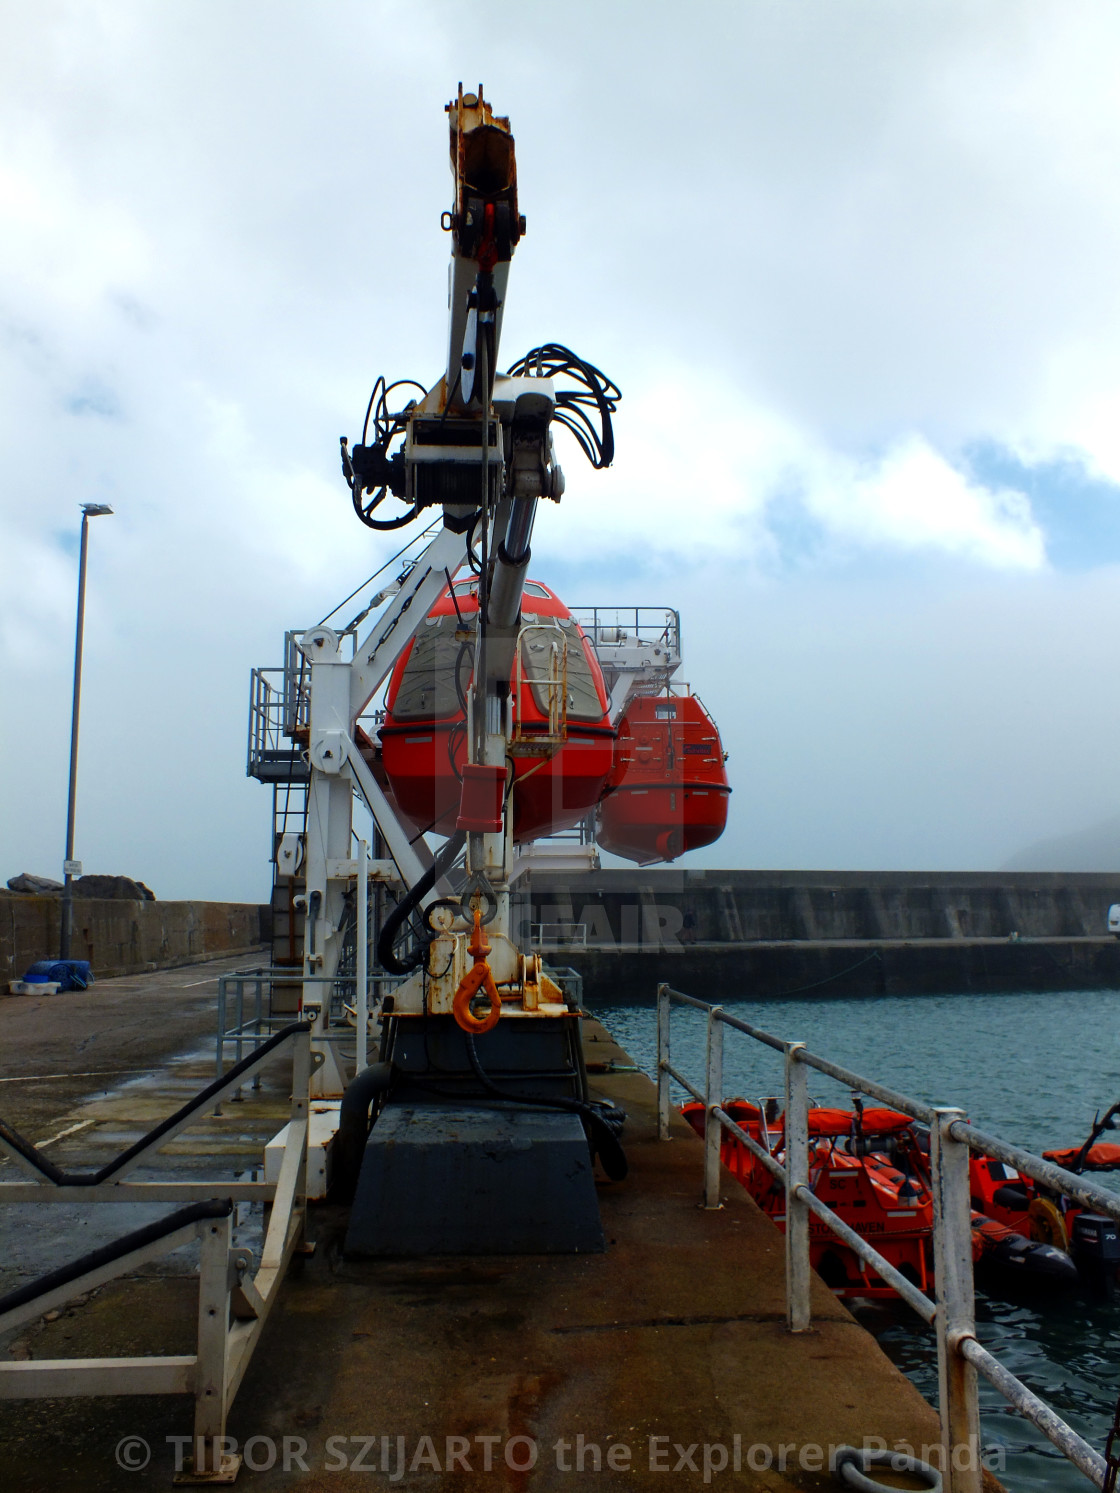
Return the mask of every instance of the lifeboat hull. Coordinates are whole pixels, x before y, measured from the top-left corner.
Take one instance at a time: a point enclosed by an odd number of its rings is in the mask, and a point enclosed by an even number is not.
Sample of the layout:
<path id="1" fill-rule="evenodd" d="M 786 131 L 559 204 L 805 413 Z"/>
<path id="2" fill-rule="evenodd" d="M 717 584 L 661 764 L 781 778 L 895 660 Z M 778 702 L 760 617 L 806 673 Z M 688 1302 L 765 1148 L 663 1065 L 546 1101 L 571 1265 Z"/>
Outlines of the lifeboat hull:
<path id="1" fill-rule="evenodd" d="M 604 850 L 641 864 L 674 860 L 687 851 L 700 848 L 716 841 L 726 828 L 729 788 L 693 789 L 679 782 L 648 788 L 633 787 L 624 784 L 612 791 L 601 805 L 598 840 Z"/>
<path id="2" fill-rule="evenodd" d="M 697 696 L 671 694 L 636 698 L 620 721 L 615 766 L 599 812 L 598 841 L 604 850 L 642 864 L 674 860 L 682 854 L 713 843 L 725 831 L 730 792 L 718 730 Z"/>
<path id="3" fill-rule="evenodd" d="M 1090 1286 L 1112 1292 L 1120 1276 L 1113 1246 L 1086 1247 L 1083 1235 L 1087 1226 L 1090 1239 L 1102 1239 L 1107 1224 L 1100 1230 L 1092 1215 L 1087 1213 L 1087 1224 L 1078 1225 L 1078 1219 L 1087 1211 L 1074 1199 L 1047 1191 L 1030 1178 L 985 1157 L 970 1157 L 971 1203 L 999 1225 L 1027 1236 L 1034 1246 L 1048 1247 L 1061 1254 L 1072 1250 L 1075 1265 Z M 1044 1159 L 1062 1167 L 1087 1172 L 1115 1172 L 1120 1170 L 1120 1144 L 1095 1142 L 1087 1151 L 1080 1147 L 1042 1152 Z M 1036 1263 L 1014 1259 L 1016 1266 Z"/>
<path id="4" fill-rule="evenodd" d="M 516 759 L 513 795 L 513 837 L 521 843 L 577 825 L 594 807 L 610 773 L 613 759 L 613 733 L 608 729 L 600 732 L 582 731 L 573 734 L 551 759 L 524 757 Z M 381 760 L 401 813 L 418 831 L 449 835 L 454 831 L 460 803 L 462 766 L 467 759 L 466 734 L 461 722 L 433 722 L 427 729 L 381 727 Z"/>
<path id="5" fill-rule="evenodd" d="M 593 810 L 608 782 L 614 759 L 615 729 L 611 726 L 601 671 L 581 629 L 558 597 L 537 581 L 525 581 L 519 654 L 510 677 L 510 701 L 518 725 L 511 770 L 514 839 L 522 843 L 575 826 Z M 401 814 L 417 831 L 450 835 L 455 829 L 460 807 L 462 771 L 469 755 L 464 704 L 471 687 L 478 600 L 471 583 L 456 583 L 454 600 L 448 590 L 436 603 L 394 669 L 387 692 L 385 718 L 380 730 L 380 763 Z M 546 739 L 549 728 L 548 661 L 560 658 L 568 696 L 563 718 L 563 740 Z"/>

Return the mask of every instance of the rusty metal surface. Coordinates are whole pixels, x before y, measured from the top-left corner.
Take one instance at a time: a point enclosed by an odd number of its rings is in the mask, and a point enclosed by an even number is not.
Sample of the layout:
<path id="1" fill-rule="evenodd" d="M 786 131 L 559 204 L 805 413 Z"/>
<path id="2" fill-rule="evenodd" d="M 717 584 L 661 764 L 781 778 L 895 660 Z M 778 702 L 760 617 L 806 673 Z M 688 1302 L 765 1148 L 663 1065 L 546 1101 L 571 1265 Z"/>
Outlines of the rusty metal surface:
<path id="1" fill-rule="evenodd" d="M 486 199 L 501 197 L 509 203 L 513 223 L 517 224 L 517 181 L 515 147 L 508 116 L 495 116 L 480 84 L 476 93 L 465 92 L 460 82 L 457 98 L 446 106 L 449 117 L 451 159 L 456 188 L 454 213 L 460 218 L 465 208 L 465 195 L 469 188 Z"/>

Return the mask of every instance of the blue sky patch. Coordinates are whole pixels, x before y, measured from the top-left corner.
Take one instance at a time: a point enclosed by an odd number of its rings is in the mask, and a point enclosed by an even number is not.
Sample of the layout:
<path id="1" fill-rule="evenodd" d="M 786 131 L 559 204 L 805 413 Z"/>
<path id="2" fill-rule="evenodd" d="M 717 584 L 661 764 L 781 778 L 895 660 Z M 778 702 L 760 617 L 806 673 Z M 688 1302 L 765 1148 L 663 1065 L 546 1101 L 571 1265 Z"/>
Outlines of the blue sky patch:
<path id="1" fill-rule="evenodd" d="M 104 385 L 90 384 L 68 396 L 64 401 L 64 406 L 68 414 L 78 417 L 92 416 L 107 419 L 120 419 L 121 410 L 115 395 Z"/>
<path id="2" fill-rule="evenodd" d="M 971 478 L 991 488 L 1011 488 L 1027 496 L 1035 519 L 1043 530 L 1048 558 L 1057 569 L 1076 572 L 1120 561 L 1120 486 L 1090 472 L 1081 456 L 1073 452 L 1064 457 L 1030 464 L 996 442 L 985 441 L 973 444 L 962 453 L 964 468 Z"/>

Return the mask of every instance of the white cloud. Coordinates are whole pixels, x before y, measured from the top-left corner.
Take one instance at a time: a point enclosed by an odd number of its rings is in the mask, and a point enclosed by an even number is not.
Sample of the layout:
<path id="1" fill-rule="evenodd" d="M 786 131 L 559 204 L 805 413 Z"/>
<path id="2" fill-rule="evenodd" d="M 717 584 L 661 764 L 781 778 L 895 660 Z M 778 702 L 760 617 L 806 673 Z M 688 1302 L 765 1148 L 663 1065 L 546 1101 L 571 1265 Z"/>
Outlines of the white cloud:
<path id="1" fill-rule="evenodd" d="M 859 463 L 836 457 L 819 459 L 810 481 L 807 506 L 836 538 L 913 552 L 925 550 L 970 560 L 999 569 L 1038 570 L 1045 564 L 1045 538 L 1031 514 L 1029 501 L 1021 494 L 1010 490 L 992 490 L 968 480 L 918 435 L 901 438 L 878 461 Z"/>
<path id="2" fill-rule="evenodd" d="M 733 558 L 738 585 L 782 597 L 784 531 L 808 524 L 816 577 L 836 561 L 925 559 L 1047 586 L 1044 537 L 1022 497 L 967 481 L 953 455 L 980 438 L 1039 453 L 1070 450 L 1120 480 L 1120 100 L 1120 14 L 1112 4 L 1039 2 L 1016 14 L 959 0 L 918 8 L 880 0 L 711 7 L 699 29 L 673 4 L 569 4 L 562 29 L 549 9 L 499 0 L 486 29 L 450 1 L 222 4 L 214 0 L 58 0 L 8 12 L 0 58 L 0 460 L 0 626 L 13 722 L 37 722 L 36 753 L 7 733 L 4 853 L 29 869 L 51 869 L 61 837 L 75 561 L 58 536 L 74 537 L 81 500 L 113 503 L 92 551 L 84 755 L 95 787 L 80 801 L 91 854 L 168 892 L 254 895 L 265 884 L 266 791 L 239 778 L 248 667 L 278 659 L 283 628 L 316 620 L 395 547 L 358 527 L 337 471 L 337 436 L 355 431 L 376 374 L 437 377 L 443 348 L 446 240 L 436 227 L 449 192 L 443 107 L 461 73 L 513 117 L 528 234 L 514 261 L 505 356 L 555 337 L 606 369 L 623 387 L 615 469 L 596 475 L 566 452 L 569 493 L 537 525 L 535 569 L 583 566 L 622 596 L 652 566 L 669 604 L 714 553 Z M 858 631 L 850 596 L 833 630 Z M 882 626 L 906 599 L 883 594 Z M 834 771 L 823 744 L 811 771 Z"/>
<path id="3" fill-rule="evenodd" d="M 809 520 L 816 564 L 856 551 L 949 556 L 996 569 L 1037 570 L 1046 564 L 1044 537 L 1022 493 L 990 489 L 971 481 L 917 433 L 903 434 L 878 455 L 860 460 L 825 444 L 811 432 L 735 396 L 733 388 L 708 389 L 702 371 L 677 369 L 672 377 L 625 395 L 618 419 L 619 455 L 610 473 L 590 473 L 570 442 L 563 455 L 569 486 L 558 517 L 546 510 L 541 522 L 550 549 L 573 561 L 590 541 L 600 557 L 633 555 L 636 541 L 645 564 L 667 571 L 676 562 L 694 563 L 713 553 L 736 557 L 752 567 L 779 568 L 784 561 L 778 531 L 796 510 Z"/>

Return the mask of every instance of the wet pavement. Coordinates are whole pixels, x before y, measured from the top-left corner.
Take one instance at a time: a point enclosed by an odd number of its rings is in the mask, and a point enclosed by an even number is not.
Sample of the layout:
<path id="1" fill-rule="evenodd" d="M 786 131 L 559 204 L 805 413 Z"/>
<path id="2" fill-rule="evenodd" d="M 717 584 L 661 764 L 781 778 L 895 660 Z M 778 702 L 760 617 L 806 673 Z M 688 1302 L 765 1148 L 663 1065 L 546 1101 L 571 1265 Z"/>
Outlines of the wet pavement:
<path id="1" fill-rule="evenodd" d="M 242 955 L 196 965 L 97 981 L 87 990 L 46 997 L 0 996 L 0 1116 L 37 1141 L 51 1137 L 77 1100 L 114 1091 L 127 1078 L 148 1075 L 178 1054 L 213 1042 L 219 975 L 252 966 L 253 960 Z"/>
<path id="2" fill-rule="evenodd" d="M 0 1001 L 0 1116 L 66 1171 L 99 1167 L 127 1148 L 214 1079 L 218 979 L 221 974 L 247 967 L 244 957 L 97 982 L 88 990 L 45 997 L 11 997 Z M 11 1289 L 172 1210 L 167 1203 L 90 1203 L 9 1203 L 0 1208 L 0 1293 Z M 193 1175 L 232 1178 L 260 1165 L 264 1145 L 287 1120 L 289 1087 L 283 1063 L 269 1071 L 251 1106 L 229 1102 L 218 1117 L 209 1113 L 162 1149 L 159 1165 L 136 1169 L 130 1180 L 188 1179 Z M 191 1272 L 190 1252 L 184 1249 L 151 1267 L 151 1274 Z M 6 1157 L 0 1159 L 0 1183 L 28 1180 Z M 260 1229 L 244 1209 L 246 1229 Z"/>
<path id="3" fill-rule="evenodd" d="M 262 1488 L 550 1489 L 560 1487 L 727 1487 L 777 1490 L 836 1487 L 821 1459 L 832 1445 L 874 1436 L 919 1447 L 936 1441 L 936 1416 L 839 1302 L 815 1282 L 813 1333 L 792 1338 L 785 1329 L 783 1244 L 774 1227 L 729 1178 L 722 1210 L 701 1209 L 702 1147 L 682 1121 L 669 1144 L 657 1142 L 653 1087 L 641 1073 L 608 1071 L 629 1060 L 596 1022 L 584 1027 L 595 1090 L 626 1107 L 630 1178 L 598 1189 L 609 1248 L 603 1255 L 352 1261 L 342 1256 L 345 1211 L 321 1205 L 308 1218 L 316 1253 L 291 1271 L 230 1415 L 229 1434 L 248 1455 L 238 1486 Z M 109 1027 L 129 1035 L 130 1060 L 112 1063 L 92 1007 L 73 1028 L 105 1064 L 92 1089 L 73 1050 L 60 1104 L 43 1108 L 21 1100 L 56 1159 L 68 1165 L 106 1160 L 213 1076 L 213 1048 L 204 1044 L 218 968 L 167 972 L 179 985 L 158 992 L 157 1033 L 132 1033 L 144 989 L 103 1008 Z M 193 1407 L 187 1397 L 0 1402 L 0 1486 L 8 1493 L 65 1487 L 92 1493 L 168 1488 L 190 1433 Z M 32 1358 L 193 1351 L 197 1287 L 188 1250 L 17 1332 L 1 1352 Z M 170 1143 L 164 1175 L 235 1175 L 260 1162 L 263 1143 L 286 1119 L 288 1065 L 279 1059 L 263 1087 Z M 6 1208 L 0 1222 L 0 1281 L 8 1285 L 83 1251 L 135 1206 L 43 1204 Z M 127 1074 L 142 1050 L 154 1061 L 149 1075 Z M 259 1221 L 248 1218 L 240 1242 L 259 1240 Z M 55 1024 L 55 1068 L 66 1052 Z M 26 1054 L 42 1056 L 24 1025 Z"/>

